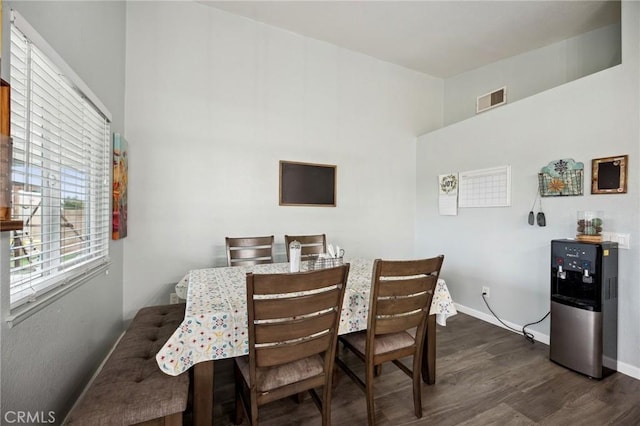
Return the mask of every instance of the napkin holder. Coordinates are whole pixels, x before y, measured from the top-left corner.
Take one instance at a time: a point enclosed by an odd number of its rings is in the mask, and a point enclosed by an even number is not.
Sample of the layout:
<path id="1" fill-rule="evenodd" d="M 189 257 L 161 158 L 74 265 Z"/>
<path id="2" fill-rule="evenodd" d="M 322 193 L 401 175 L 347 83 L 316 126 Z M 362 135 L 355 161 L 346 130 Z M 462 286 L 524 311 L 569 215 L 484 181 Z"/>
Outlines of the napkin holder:
<path id="1" fill-rule="evenodd" d="M 343 265 L 344 262 L 343 257 L 316 257 L 310 261 L 310 270 L 317 270 L 331 268 Z"/>

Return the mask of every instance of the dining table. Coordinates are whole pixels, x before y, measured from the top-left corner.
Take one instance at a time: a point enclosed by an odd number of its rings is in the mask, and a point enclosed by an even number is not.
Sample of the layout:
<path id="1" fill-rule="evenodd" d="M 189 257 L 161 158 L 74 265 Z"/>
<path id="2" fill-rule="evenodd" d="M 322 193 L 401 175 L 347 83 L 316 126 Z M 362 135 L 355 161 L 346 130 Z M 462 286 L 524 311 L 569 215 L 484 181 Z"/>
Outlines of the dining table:
<path id="1" fill-rule="evenodd" d="M 289 262 L 244 266 L 218 267 L 190 270 L 176 285 L 176 294 L 186 300 L 184 320 L 156 355 L 157 364 L 164 373 L 174 376 L 181 374 L 193 368 L 193 425 L 200 426 L 213 424 L 214 361 L 247 355 L 249 350 L 246 290 L 246 274 L 250 272 L 257 274 L 289 273 Z M 339 335 L 366 329 L 368 308 L 374 259 L 350 259 L 343 262 L 351 264 L 340 318 Z M 422 363 L 422 379 L 427 384 L 435 384 L 436 323 L 445 326 L 447 317 L 457 313 L 445 282 L 441 277 L 436 285 L 428 319 Z M 302 271 L 312 269 L 312 262 L 303 262 Z"/>

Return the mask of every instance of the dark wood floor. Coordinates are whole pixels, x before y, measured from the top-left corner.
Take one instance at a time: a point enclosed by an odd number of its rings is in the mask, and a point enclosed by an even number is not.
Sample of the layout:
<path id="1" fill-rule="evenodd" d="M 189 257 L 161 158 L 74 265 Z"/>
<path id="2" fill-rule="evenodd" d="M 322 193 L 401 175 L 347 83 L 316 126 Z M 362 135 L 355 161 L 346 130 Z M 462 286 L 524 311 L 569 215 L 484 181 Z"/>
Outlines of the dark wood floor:
<path id="1" fill-rule="evenodd" d="M 555 364 L 548 359 L 548 346 L 537 342 L 532 344 L 519 335 L 463 314 L 448 318 L 446 327 L 437 327 L 437 377 L 435 385 L 422 385 L 423 416 L 420 420 L 413 415 L 411 384 L 409 378 L 392 364 L 385 365 L 375 385 L 377 425 L 530 425 L 640 425 L 640 381 L 617 372 L 602 380 L 593 380 Z M 339 370 L 339 382 L 333 393 L 332 406 L 332 424 L 353 426 L 366 425 L 366 404 L 363 393 Z M 261 426 L 302 425 L 320 425 L 320 414 L 308 396 L 301 404 L 290 398 L 260 408 Z M 215 425 L 231 425 L 234 410 L 232 363 L 228 360 L 216 361 Z M 341 349 L 341 356 L 355 367 L 362 364 L 350 354 Z"/>

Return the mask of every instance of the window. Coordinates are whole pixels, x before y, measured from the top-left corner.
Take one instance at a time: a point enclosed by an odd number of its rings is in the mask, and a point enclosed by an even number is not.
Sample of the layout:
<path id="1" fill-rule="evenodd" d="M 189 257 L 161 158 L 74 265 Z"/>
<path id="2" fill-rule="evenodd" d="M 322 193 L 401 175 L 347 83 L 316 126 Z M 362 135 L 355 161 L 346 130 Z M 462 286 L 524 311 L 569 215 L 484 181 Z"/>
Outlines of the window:
<path id="1" fill-rule="evenodd" d="M 109 261 L 110 141 L 109 112 L 96 106 L 101 104 L 79 78 L 25 21 L 15 13 L 11 28 L 10 69 L 11 89 L 11 135 L 13 139 L 12 202 L 13 219 L 24 221 L 24 229 L 11 233 L 10 268 L 10 302 L 12 308 L 34 301 L 40 296 L 52 290 L 72 285 L 100 269 Z"/>

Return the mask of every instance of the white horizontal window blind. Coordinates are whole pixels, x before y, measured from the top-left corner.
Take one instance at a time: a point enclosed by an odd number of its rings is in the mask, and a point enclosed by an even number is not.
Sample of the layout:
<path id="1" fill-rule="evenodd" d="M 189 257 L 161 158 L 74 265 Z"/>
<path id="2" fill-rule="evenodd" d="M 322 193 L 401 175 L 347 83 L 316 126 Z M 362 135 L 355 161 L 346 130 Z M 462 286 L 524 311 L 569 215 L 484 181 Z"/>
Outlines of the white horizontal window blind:
<path id="1" fill-rule="evenodd" d="M 37 299 L 41 295 L 61 286 L 72 284 L 108 261 L 110 230 L 110 122 L 95 106 L 64 71 L 17 26 L 11 24 L 11 135 L 13 139 L 12 208 L 13 218 L 24 222 L 23 231 L 13 231 L 11 239 L 10 296 L 12 308 Z"/>

